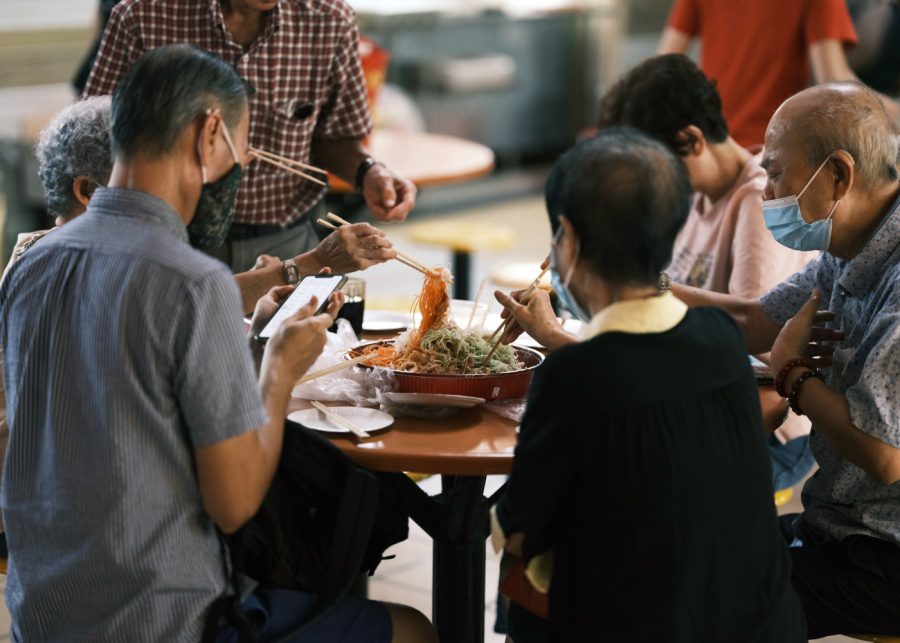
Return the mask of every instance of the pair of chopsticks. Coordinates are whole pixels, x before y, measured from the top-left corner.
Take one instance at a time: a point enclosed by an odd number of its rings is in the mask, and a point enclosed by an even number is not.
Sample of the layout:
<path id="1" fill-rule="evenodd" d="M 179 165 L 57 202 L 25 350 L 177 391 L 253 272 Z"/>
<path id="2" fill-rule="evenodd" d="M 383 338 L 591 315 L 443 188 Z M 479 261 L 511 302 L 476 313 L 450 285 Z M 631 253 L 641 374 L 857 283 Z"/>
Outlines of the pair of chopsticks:
<path id="1" fill-rule="evenodd" d="M 334 412 L 328 407 L 317 401 L 311 401 L 312 406 L 325 416 L 332 423 L 347 429 L 354 435 L 359 438 L 367 438 L 371 436 L 368 433 L 342 416 Z"/>
<path id="2" fill-rule="evenodd" d="M 336 365 L 307 374 L 296 381 L 295 385 L 300 385 L 331 374 L 356 365 L 370 359 L 370 355 L 361 355 L 359 356 L 342 362 Z"/>
<path id="3" fill-rule="evenodd" d="M 252 157 L 299 176 L 305 179 L 322 186 L 328 185 L 322 180 L 295 168 L 299 168 L 320 174 L 327 178 L 327 171 L 320 168 L 256 148 L 250 147 L 247 151 Z"/>
<path id="4" fill-rule="evenodd" d="M 494 332 L 489 339 L 493 344 L 483 363 L 484 365 L 488 364 L 490 359 L 499 346 L 504 332 L 509 325 L 515 320 L 511 315 L 503 321 Z M 537 288 L 541 280 L 549 269 L 545 268 L 524 292 L 519 303 L 525 306 Z"/>
<path id="5" fill-rule="evenodd" d="M 326 216 L 330 221 L 321 218 L 317 219 L 317 223 L 331 230 L 335 230 L 341 225 L 350 225 L 350 222 L 329 211 Z M 432 272 L 429 268 L 404 253 L 397 251 L 397 260 L 406 265 L 427 275 Z M 335 225 L 331 221 L 335 221 L 340 225 Z"/>

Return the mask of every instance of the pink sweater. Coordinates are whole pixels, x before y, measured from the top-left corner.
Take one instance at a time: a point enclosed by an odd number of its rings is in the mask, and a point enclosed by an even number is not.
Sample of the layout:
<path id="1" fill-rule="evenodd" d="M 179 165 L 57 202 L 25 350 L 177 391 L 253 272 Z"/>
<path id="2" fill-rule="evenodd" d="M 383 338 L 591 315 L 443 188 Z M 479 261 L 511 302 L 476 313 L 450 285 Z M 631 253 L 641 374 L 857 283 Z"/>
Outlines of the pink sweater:
<path id="1" fill-rule="evenodd" d="M 675 241 L 672 262 L 667 271 L 673 281 L 709 290 L 755 299 L 799 270 L 819 253 L 794 251 L 779 244 L 765 226 L 760 205 L 767 175 L 754 156 L 747 162 L 732 188 L 715 202 L 697 193 L 687 221 Z M 783 442 L 809 433 L 809 422 L 792 414 L 776 432 L 776 436 Z"/>

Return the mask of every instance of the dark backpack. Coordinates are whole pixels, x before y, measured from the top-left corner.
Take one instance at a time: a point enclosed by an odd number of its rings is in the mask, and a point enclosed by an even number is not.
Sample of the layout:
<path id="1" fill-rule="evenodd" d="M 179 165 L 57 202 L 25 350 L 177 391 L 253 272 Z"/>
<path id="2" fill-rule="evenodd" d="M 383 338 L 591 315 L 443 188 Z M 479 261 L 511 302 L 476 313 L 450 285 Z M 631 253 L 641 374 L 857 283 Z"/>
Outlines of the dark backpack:
<path id="1" fill-rule="evenodd" d="M 325 437 L 290 422 L 286 422 L 281 461 L 270 489 L 255 517 L 227 539 L 234 568 L 265 586 L 316 592 L 318 597 L 315 613 L 324 610 L 345 593 L 363 572 L 373 573 L 388 547 L 407 538 L 409 513 L 400 495 L 394 489 L 396 474 L 376 474 L 356 466 Z"/>

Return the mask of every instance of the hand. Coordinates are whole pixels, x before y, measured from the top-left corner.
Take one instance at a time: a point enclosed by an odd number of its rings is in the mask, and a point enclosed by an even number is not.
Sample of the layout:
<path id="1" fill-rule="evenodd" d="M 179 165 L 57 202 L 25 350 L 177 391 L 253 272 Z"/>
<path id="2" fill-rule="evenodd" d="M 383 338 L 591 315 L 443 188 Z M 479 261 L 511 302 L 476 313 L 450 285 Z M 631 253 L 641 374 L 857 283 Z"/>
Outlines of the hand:
<path id="1" fill-rule="evenodd" d="M 336 274 L 358 271 L 397 257 L 390 241 L 386 239 L 384 233 L 367 223 L 358 223 L 340 226 L 319 243 L 313 251 L 316 260 L 321 266 L 329 268 Z"/>
<path id="2" fill-rule="evenodd" d="M 258 270 L 272 267 L 276 265 L 281 266 L 283 262 L 277 257 L 266 254 L 262 254 L 257 257 L 252 270 Z"/>
<path id="3" fill-rule="evenodd" d="M 317 298 L 313 297 L 309 302 L 281 324 L 266 344 L 261 373 L 283 373 L 289 383 L 293 383 L 305 373 L 320 355 L 326 343 L 328 328 L 334 323 L 334 318 L 344 301 L 343 294 L 339 292 L 331 295 L 326 311 L 317 315 L 312 315 L 319 305 Z"/>
<path id="4" fill-rule="evenodd" d="M 277 311 L 280 306 L 291 293 L 294 289 L 294 285 L 286 285 L 272 288 L 262 297 L 257 302 L 251 319 L 250 332 L 250 337 L 257 337 L 264 327 Z"/>
<path id="5" fill-rule="evenodd" d="M 551 349 L 576 341 L 576 338 L 562 329 L 556 317 L 550 302 L 549 293 L 540 289 L 536 289 L 525 305 L 518 303 L 525 290 L 514 291 L 511 296 L 499 291 L 495 291 L 495 298 L 505 308 L 501 315 L 504 319 L 512 318 L 501 338 L 501 342 L 505 344 L 510 343 L 520 336 L 523 331 L 527 333 L 542 345 Z"/>
<path id="6" fill-rule="evenodd" d="M 821 324 L 833 321 L 834 313 L 818 310 L 821 300 L 821 292 L 815 289 L 810 298 L 797 313 L 784 325 L 776 338 L 771 351 L 771 362 L 772 372 L 777 374 L 789 360 L 802 357 L 810 358 L 819 369 L 830 366 L 832 362 L 831 356 L 834 350 L 834 342 L 843 339 L 843 332 L 825 328 Z"/>
<path id="7" fill-rule="evenodd" d="M 366 173 L 363 180 L 362 193 L 368 207 L 376 219 L 383 221 L 403 221 L 414 206 L 415 202 L 417 189 L 411 181 L 398 177 L 383 165 L 375 164 Z"/>

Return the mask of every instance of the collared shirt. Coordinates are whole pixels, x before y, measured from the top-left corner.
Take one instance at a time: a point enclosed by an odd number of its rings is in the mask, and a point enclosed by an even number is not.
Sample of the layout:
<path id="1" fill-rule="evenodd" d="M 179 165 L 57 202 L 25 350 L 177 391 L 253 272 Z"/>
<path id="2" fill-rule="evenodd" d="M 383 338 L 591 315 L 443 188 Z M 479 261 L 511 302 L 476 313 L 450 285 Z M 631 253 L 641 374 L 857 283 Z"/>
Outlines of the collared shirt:
<path id="1" fill-rule="evenodd" d="M 782 325 L 794 315 L 809 298 L 813 289 L 818 288 L 828 301 L 827 308 L 836 315 L 830 326 L 843 331 L 845 336 L 834 352 L 834 364 L 827 374 L 827 383 L 834 390 L 846 396 L 852 422 L 859 430 L 896 448 L 900 448 L 900 292 L 900 201 L 898 197 L 878 230 L 857 256 L 847 262 L 825 253 L 805 269 L 761 298 L 760 307 L 775 324 Z M 884 486 L 841 455 L 828 437 L 817 431 L 814 423 L 810 444 L 820 469 L 804 486 L 802 523 L 827 536 L 839 540 L 853 534 L 869 535 L 900 544 L 900 483 Z"/>
<path id="2" fill-rule="evenodd" d="M 223 264 L 189 247 L 183 221 L 167 203 L 149 194 L 123 189 L 97 189 L 87 212 L 47 237 L 19 259 L 0 288 L 0 320 L 10 437 L 3 478 L 2 505 L 11 553 L 6 599 L 12 616 L 14 639 L 28 641 L 199 641 L 207 608 L 227 587 L 225 564 L 213 521 L 203 508 L 195 470 L 195 451 L 246 432 L 266 421 L 242 324 L 240 298 L 235 281 Z"/>
<path id="3" fill-rule="evenodd" d="M 300 162 L 317 162 L 311 155 L 313 139 L 363 139 L 372 128 L 358 48 L 358 30 L 352 10 L 343 0 L 281 0 L 269 14 L 263 33 L 246 49 L 235 41 L 226 29 L 219 0 L 125 0 L 114 8 L 85 91 L 86 95 L 112 94 L 119 81 L 143 52 L 169 43 L 193 43 L 230 63 L 255 91 L 250 97 L 250 145 Z M 300 218 L 321 199 L 327 189 L 258 160 L 246 167 L 236 205 L 235 222 L 286 226 Z"/>

